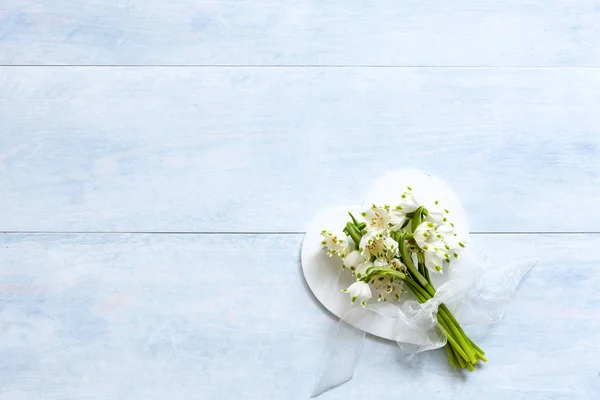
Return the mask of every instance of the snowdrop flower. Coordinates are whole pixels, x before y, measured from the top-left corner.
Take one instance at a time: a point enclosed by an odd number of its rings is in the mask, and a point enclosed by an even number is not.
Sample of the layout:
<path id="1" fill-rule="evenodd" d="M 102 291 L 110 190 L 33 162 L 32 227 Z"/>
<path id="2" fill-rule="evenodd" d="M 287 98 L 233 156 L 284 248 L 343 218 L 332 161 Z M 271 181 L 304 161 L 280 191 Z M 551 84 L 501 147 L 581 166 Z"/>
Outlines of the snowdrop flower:
<path id="1" fill-rule="evenodd" d="M 366 261 L 358 265 L 358 266 L 355 271 L 354 271 L 357 278 L 360 279 L 366 275 L 366 271 L 370 268 L 374 266 L 374 263 L 370 261 Z"/>
<path id="2" fill-rule="evenodd" d="M 421 206 L 412 191 L 412 187 L 407 187 L 408 191 L 404 192 L 401 196 L 401 200 L 399 206 L 398 204 L 397 209 L 402 211 L 405 213 L 411 213 L 417 210 Z"/>
<path id="3" fill-rule="evenodd" d="M 366 275 L 366 270 L 374 265 L 373 263 L 365 259 L 359 251 L 355 250 L 350 252 L 347 256 L 343 258 L 343 262 L 344 268 L 349 268 L 356 277 L 360 279 L 362 277 Z"/>
<path id="4" fill-rule="evenodd" d="M 374 264 L 374 267 L 381 268 L 386 268 L 388 267 L 388 263 L 387 260 L 386 260 L 379 258 L 375 260 L 373 264 Z"/>
<path id="5" fill-rule="evenodd" d="M 379 269 L 390 268 L 389 263 L 386 259 L 377 258 L 373 263 L 373 267 L 376 269 Z"/>
<path id="6" fill-rule="evenodd" d="M 445 259 L 442 256 L 438 251 L 425 251 L 424 255 L 424 259 L 426 268 L 435 273 L 442 273 L 443 263 Z"/>
<path id="7" fill-rule="evenodd" d="M 437 233 L 441 238 L 441 240 L 445 243 L 446 249 L 449 252 L 457 259 L 459 255 L 458 252 L 462 249 L 466 247 L 465 243 L 455 232 L 454 228 L 452 224 L 445 224 L 440 226 L 436 229 Z"/>
<path id="8" fill-rule="evenodd" d="M 388 275 L 389 276 L 382 276 L 374 278 L 371 282 L 374 290 L 377 294 L 377 301 L 388 301 L 389 298 L 392 297 L 399 300 L 401 294 L 404 290 L 403 282 L 401 280 Z"/>
<path id="9" fill-rule="evenodd" d="M 449 257 L 447 245 L 443 242 L 443 236 L 436 231 L 437 226 L 432 222 L 427 221 L 420 224 L 416 229 L 414 233 L 414 238 L 418 245 L 424 252 L 425 266 L 431 271 L 437 273 L 441 273 L 444 260 L 449 261 Z"/>
<path id="10" fill-rule="evenodd" d="M 365 259 L 369 259 L 373 256 L 378 257 L 384 254 L 384 238 L 382 234 L 372 231 L 368 231 L 362 238 L 359 245 L 359 250 Z"/>
<path id="11" fill-rule="evenodd" d="M 390 264 L 389 264 L 391 268 L 397 271 L 404 272 L 408 269 L 407 268 L 398 258 L 392 258 L 394 259 L 390 260 Z"/>
<path id="12" fill-rule="evenodd" d="M 371 290 L 369 284 L 362 281 L 355 282 L 342 292 L 348 293 L 351 297 L 351 301 L 353 305 L 357 301 L 364 307 L 367 301 L 372 298 Z"/>
<path id="13" fill-rule="evenodd" d="M 442 240 L 442 236 L 436 231 L 437 225 L 432 222 L 426 221 L 420 224 L 415 230 L 414 234 L 414 238 L 420 248 L 427 251 L 443 249 L 446 248 Z"/>
<path id="14" fill-rule="evenodd" d="M 390 214 L 388 210 L 389 207 L 379 207 L 374 205 L 366 211 L 361 214 L 365 218 L 366 226 L 367 230 L 377 232 L 382 232 L 386 230 L 390 221 Z"/>
<path id="15" fill-rule="evenodd" d="M 386 258 L 392 258 L 398 255 L 398 244 L 395 240 L 390 237 L 386 237 L 383 241 L 382 247 Z"/>
<path id="16" fill-rule="evenodd" d="M 367 232 L 361 240 L 359 250 L 365 259 L 369 259 L 373 256 L 380 258 L 390 259 L 396 256 L 398 252 L 398 243 L 389 236 L 384 236 L 380 233 L 371 232 Z"/>
<path id="17" fill-rule="evenodd" d="M 355 250 L 354 250 L 349 253 L 343 258 L 343 267 L 348 268 L 352 271 L 354 271 L 360 264 L 364 263 L 365 260 L 359 251 Z"/>
<path id="18" fill-rule="evenodd" d="M 322 240 L 320 244 L 328 249 L 328 254 L 330 257 L 335 254 L 337 254 L 341 257 L 345 257 L 352 249 L 351 241 L 350 243 L 348 238 L 343 232 L 337 233 L 333 233 L 333 232 L 325 230 L 321 232 Z"/>
<path id="19" fill-rule="evenodd" d="M 399 279 L 389 275 L 383 276 L 376 276 L 371 279 L 370 283 L 377 294 L 377 301 L 387 301 L 391 297 L 399 299 L 401 294 L 404 290 L 403 282 Z M 370 265 L 377 269 L 394 269 L 401 270 L 407 268 L 396 257 L 391 260 L 378 258 Z"/>
<path id="20" fill-rule="evenodd" d="M 406 215 L 405 214 L 402 210 L 398 209 L 393 209 L 389 211 L 390 218 L 389 225 L 390 226 L 389 230 L 392 231 L 397 231 L 401 228 L 404 223 L 406 219 Z"/>
<path id="21" fill-rule="evenodd" d="M 436 224 L 436 225 L 440 225 L 448 223 L 448 218 L 450 211 L 440 206 L 438 201 L 435 201 L 434 205 L 426 207 L 428 214 L 427 220 Z"/>

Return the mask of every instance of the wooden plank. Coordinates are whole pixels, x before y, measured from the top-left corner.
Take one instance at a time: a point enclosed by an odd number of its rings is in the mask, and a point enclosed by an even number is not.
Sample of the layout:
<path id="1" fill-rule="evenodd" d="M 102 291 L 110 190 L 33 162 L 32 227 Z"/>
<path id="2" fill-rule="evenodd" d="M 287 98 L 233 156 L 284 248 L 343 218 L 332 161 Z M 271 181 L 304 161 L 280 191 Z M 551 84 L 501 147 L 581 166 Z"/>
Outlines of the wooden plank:
<path id="1" fill-rule="evenodd" d="M 236 235 L 8 234 L 0 235 L 0 392 L 2 399 L 65 398 L 213 399 L 235 398 L 254 399 L 306 399 L 317 376 L 336 320 L 317 304 L 304 283 L 299 264 L 300 235 Z M 600 271 L 597 260 L 598 235 L 476 235 L 472 242 L 488 253 L 492 261 L 503 262 L 516 257 L 538 257 L 541 261 L 526 277 L 506 311 L 504 320 L 478 339 L 491 361 L 482 369 L 463 378 L 450 374 L 443 350 L 416 359 L 417 367 L 397 363 L 395 343 L 368 339 L 354 380 L 324 398 L 388 398 L 390 393 L 419 394 L 424 398 L 448 397 L 466 399 L 591 399 L 599 387 L 597 354 L 600 350 Z"/>
<path id="2" fill-rule="evenodd" d="M 161 0 L 82 1 L 74 0 L 4 0 L 0 8 L 0 64 L 8 65 L 132 65 L 160 64 L 179 65 L 352 65 L 505 66 L 551 66 L 600 65 L 599 27 L 600 9 L 595 1 L 551 2 L 536 0 L 508 0 L 497 2 L 466 0 L 451 2 L 440 0 L 400 2 L 391 0 L 368 3 L 357 0 L 344 1 L 264 0 L 258 3 L 232 0 L 204 1 L 173 0 L 166 3 Z"/>
<path id="3" fill-rule="evenodd" d="M 372 175 L 397 167 L 421 168 L 447 179 L 465 203 L 473 231 L 599 231 L 600 212 L 600 116 L 596 110 L 600 94 L 600 69 L 554 69 L 300 68 L 124 68 L 0 67 L 0 231 L 234 231 L 238 232 L 303 231 L 310 219 L 323 209 L 334 205 L 362 203 Z"/>

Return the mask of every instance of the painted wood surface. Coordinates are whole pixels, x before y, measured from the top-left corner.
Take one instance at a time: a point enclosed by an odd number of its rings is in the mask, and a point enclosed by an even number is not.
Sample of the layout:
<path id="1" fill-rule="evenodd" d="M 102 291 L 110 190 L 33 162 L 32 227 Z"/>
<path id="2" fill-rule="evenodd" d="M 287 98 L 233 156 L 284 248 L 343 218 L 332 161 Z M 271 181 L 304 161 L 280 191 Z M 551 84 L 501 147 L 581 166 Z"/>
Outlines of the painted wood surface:
<path id="1" fill-rule="evenodd" d="M 362 203 L 371 175 L 383 170 L 404 167 L 421 168 L 448 180 L 464 202 L 474 231 L 541 231 L 596 232 L 600 225 L 600 118 L 596 108 L 600 97 L 600 69 L 376 68 L 134 68 L 0 67 L 0 188 L 1 192 L 0 231 L 101 231 L 302 232 L 314 214 L 332 205 Z"/>
<path id="2" fill-rule="evenodd" d="M 354 381 L 324 395 L 322 399 L 379 398 L 584 400 L 600 398 L 600 271 L 597 258 L 600 224 L 600 45 L 600 7 L 596 1 L 380 1 L 201 1 L 3 0 L 0 5 L 0 231 L 13 232 L 0 235 L 0 399 L 304 399 L 310 394 L 337 321 L 313 299 L 302 278 L 299 257 L 302 234 L 312 216 L 331 205 L 361 203 L 367 189 L 364 180 L 383 169 L 419 167 L 448 180 L 464 202 L 474 231 L 506 233 L 474 235 L 473 242 L 499 263 L 516 256 L 542 259 L 524 280 L 502 323 L 488 330 L 469 329 L 488 352 L 491 364 L 461 378 L 447 369 L 443 352 L 428 353 L 410 362 L 399 361 L 394 343 L 368 338 Z M 509 234 L 505 232 L 556 232 L 552 234 Z"/>
<path id="3" fill-rule="evenodd" d="M 169 399 L 306 399 L 321 367 L 336 320 L 316 303 L 301 276 L 299 253 L 302 235 L 3 234 L 0 238 L 0 394 L 2 399 Z M 416 358 L 411 364 L 398 363 L 395 343 L 368 338 L 354 380 L 321 398 L 326 399 L 371 398 L 541 399 L 592 399 L 600 390 L 600 291 L 600 271 L 597 258 L 598 235 L 476 235 L 472 242 L 498 263 L 514 257 L 539 257 L 541 261 L 523 281 L 501 324 L 488 330 L 468 329 L 485 349 L 491 362 L 476 372 L 458 378 L 447 369 L 444 350 Z"/>
<path id="4" fill-rule="evenodd" d="M 174 0 L 167 3 L 161 0 L 94 0 L 83 2 L 76 0 L 4 0 L 0 6 L 0 64 L 145 65 L 149 64 L 188 65 L 418 65 L 441 66 L 551 66 L 600 65 L 600 47 L 596 44 L 600 33 L 600 7 L 597 1 L 569 1 L 507 0 L 491 2 L 472 0 L 450 2 L 441 0 L 419 1 L 383 1 L 375 2 L 331 0 L 327 1 L 284 0 L 240 1 L 236 0 L 202 1 Z"/>

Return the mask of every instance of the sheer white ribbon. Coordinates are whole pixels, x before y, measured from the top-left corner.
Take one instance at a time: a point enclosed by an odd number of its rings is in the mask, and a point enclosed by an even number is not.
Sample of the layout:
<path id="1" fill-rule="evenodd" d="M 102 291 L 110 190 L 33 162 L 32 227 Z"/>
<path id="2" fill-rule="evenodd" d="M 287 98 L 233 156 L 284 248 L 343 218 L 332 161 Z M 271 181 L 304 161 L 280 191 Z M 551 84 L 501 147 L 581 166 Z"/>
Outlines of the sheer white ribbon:
<path id="1" fill-rule="evenodd" d="M 434 297 L 423 304 L 419 304 L 416 300 L 407 300 L 397 303 L 382 303 L 368 304 L 365 308 L 358 306 L 349 310 L 341 319 L 321 376 L 311 396 L 315 397 L 352 379 L 364 342 L 365 332 L 357 327 L 375 317 L 392 319 L 394 326 L 394 338 L 403 352 L 414 354 L 443 347 L 448 340 L 436 317 L 438 307 L 443 303 L 451 310 L 461 325 L 480 325 L 496 323 L 501 320 L 506 306 L 523 277 L 538 261 L 522 260 L 507 264 L 490 266 L 485 256 L 476 254 L 472 248 L 465 260 L 454 266 L 448 274 L 449 279 L 438 288 Z"/>

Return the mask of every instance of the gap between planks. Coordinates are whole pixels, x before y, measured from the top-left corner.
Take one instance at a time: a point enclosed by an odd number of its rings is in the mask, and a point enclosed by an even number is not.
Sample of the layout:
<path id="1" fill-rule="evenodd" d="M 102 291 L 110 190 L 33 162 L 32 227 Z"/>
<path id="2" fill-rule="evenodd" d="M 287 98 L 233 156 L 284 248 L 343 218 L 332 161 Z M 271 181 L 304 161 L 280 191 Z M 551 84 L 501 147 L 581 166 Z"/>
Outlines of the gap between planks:
<path id="1" fill-rule="evenodd" d="M 537 65 L 532 66 L 504 65 L 382 65 L 360 64 L 345 65 L 339 64 L 326 64 L 322 65 L 314 64 L 275 64 L 271 65 L 267 64 L 263 65 L 247 64 L 150 64 L 146 65 L 142 64 L 122 64 L 114 65 L 92 64 L 44 64 L 40 65 L 32 64 L 8 64 L 4 65 L 0 65 L 0 68 L 12 67 L 21 68 L 27 67 L 36 68 L 54 68 L 59 67 L 82 68 L 135 68 L 133 67 L 146 68 L 150 67 L 159 68 L 401 68 L 410 69 L 418 68 L 441 69 L 595 69 L 600 68 L 600 65 L 584 65 L 552 66 Z"/>
<path id="2" fill-rule="evenodd" d="M 96 234 L 100 235 L 111 234 L 137 234 L 174 235 L 303 235 L 307 232 L 295 231 L 207 231 L 0 231 L 0 234 Z M 470 232 L 471 235 L 599 235 L 600 231 L 584 231 L 576 232 L 564 231 L 538 232 L 516 231 L 514 232 Z"/>

